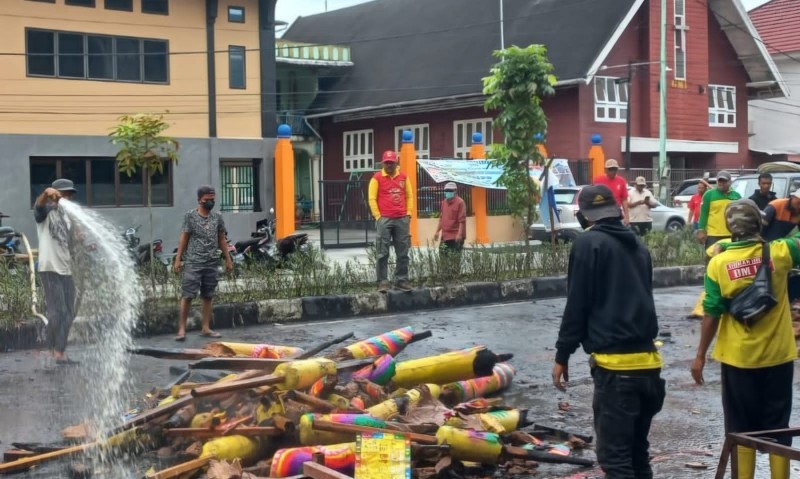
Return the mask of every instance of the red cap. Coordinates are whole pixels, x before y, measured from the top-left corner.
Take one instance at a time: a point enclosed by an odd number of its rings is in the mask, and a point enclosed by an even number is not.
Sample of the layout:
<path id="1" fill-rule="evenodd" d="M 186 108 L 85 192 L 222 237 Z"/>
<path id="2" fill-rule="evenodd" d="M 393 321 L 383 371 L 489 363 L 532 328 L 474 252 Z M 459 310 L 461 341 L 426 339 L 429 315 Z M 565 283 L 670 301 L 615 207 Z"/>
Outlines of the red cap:
<path id="1" fill-rule="evenodd" d="M 396 152 L 389 150 L 383 152 L 382 157 L 382 162 L 398 162 L 397 156 Z"/>

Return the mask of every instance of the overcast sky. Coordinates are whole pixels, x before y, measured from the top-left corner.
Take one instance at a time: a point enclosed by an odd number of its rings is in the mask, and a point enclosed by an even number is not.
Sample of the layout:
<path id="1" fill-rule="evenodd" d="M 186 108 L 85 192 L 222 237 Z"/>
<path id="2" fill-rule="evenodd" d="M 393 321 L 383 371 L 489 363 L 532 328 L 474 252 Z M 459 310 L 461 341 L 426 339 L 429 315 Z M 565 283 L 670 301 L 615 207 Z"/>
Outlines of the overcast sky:
<path id="1" fill-rule="evenodd" d="M 277 20 L 285 21 L 291 24 L 298 16 L 305 16 L 325 12 L 326 2 L 328 11 L 342 8 L 366 2 L 368 0 L 277 0 L 276 16 Z M 747 9 L 751 9 L 764 3 L 769 0 L 741 0 Z"/>

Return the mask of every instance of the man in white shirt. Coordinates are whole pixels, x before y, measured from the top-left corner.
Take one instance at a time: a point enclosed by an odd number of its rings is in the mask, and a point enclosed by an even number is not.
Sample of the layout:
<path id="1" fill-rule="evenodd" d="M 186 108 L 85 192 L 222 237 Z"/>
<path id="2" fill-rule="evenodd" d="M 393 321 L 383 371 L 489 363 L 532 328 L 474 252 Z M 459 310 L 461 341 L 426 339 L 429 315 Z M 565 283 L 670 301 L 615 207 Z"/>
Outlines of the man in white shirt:
<path id="1" fill-rule="evenodd" d="M 658 203 L 653 199 L 653 195 L 646 187 L 646 182 L 645 178 L 640 176 L 635 179 L 635 187 L 629 194 L 627 199 L 630 213 L 630 226 L 639 236 L 643 236 L 652 230 L 652 218 L 650 212 L 651 209 L 657 207 Z"/>
<path id="2" fill-rule="evenodd" d="M 77 364 L 65 355 L 68 335 L 74 318 L 75 290 L 71 267 L 70 244 L 72 240 L 72 228 L 68 217 L 58 205 L 60 198 L 70 199 L 76 192 L 73 182 L 67 179 L 58 179 L 37 198 L 34 207 L 34 216 L 37 226 L 39 249 L 38 269 L 44 292 L 48 322 L 47 329 L 47 344 L 57 364 Z"/>

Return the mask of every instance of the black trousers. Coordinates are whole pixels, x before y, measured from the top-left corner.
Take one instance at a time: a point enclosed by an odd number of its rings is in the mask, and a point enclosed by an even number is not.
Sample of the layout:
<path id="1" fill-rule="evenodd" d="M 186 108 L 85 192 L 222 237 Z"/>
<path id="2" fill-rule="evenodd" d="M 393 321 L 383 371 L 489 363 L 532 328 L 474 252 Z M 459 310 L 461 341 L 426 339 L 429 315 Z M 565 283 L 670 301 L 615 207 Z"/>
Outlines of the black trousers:
<path id="1" fill-rule="evenodd" d="M 75 316 L 74 309 L 76 292 L 72 276 L 58 274 L 54 272 L 39 272 L 40 277 L 44 292 L 46 307 L 46 316 L 48 320 L 47 331 L 47 344 L 49 349 L 63 353 L 66 349 L 69 332 Z"/>
<path id="2" fill-rule="evenodd" d="M 793 361 L 767 368 L 743 369 L 721 363 L 722 402 L 726 432 L 750 432 L 788 428 L 792 407 L 792 388 L 794 368 Z M 793 438 L 786 436 L 774 439 L 780 444 L 791 446 Z"/>
<path id="3" fill-rule="evenodd" d="M 660 370 L 632 373 L 611 371 L 595 366 L 592 370 L 594 382 L 594 393 L 593 404 L 595 432 L 597 436 L 596 451 L 598 461 L 607 479 L 651 479 L 653 475 L 649 460 L 649 446 L 648 437 L 653 417 L 662 409 L 665 396 L 665 382 L 660 376 Z"/>
<path id="4" fill-rule="evenodd" d="M 461 268 L 461 261 L 464 242 L 456 240 L 442 240 L 440 243 L 439 250 L 440 260 L 443 272 L 449 275 L 459 275 Z"/>
<path id="5" fill-rule="evenodd" d="M 729 239 L 729 236 L 707 236 L 704 247 L 705 251 L 706 250 L 713 245 L 719 241 L 725 239 Z M 706 253 L 705 258 L 705 264 L 707 265 L 711 258 Z"/>
<path id="6" fill-rule="evenodd" d="M 639 236 L 644 236 L 649 233 L 652 229 L 652 221 L 648 221 L 646 222 L 631 222 L 630 225 L 631 229 Z"/>

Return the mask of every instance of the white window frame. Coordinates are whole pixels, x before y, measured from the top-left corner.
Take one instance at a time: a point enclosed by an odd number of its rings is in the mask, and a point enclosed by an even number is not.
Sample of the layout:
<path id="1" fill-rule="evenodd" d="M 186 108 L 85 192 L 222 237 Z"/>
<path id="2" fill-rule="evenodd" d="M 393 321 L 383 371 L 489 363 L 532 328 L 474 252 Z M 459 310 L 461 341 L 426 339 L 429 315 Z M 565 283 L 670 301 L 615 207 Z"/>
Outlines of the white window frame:
<path id="1" fill-rule="evenodd" d="M 686 80 L 687 76 L 687 58 L 686 32 L 689 28 L 686 24 L 686 7 L 685 2 L 688 0 L 675 0 L 674 5 L 674 27 L 675 31 L 674 42 L 674 80 Z"/>
<path id="2" fill-rule="evenodd" d="M 619 83 L 617 77 L 595 76 L 592 87 L 593 89 L 595 102 L 594 107 L 594 115 L 595 121 L 600 122 L 622 123 L 626 122 L 628 108 L 629 82 Z M 597 88 L 601 82 L 603 86 L 601 90 Z M 624 93 L 624 100 L 620 94 L 621 89 Z"/>
<path id="3" fill-rule="evenodd" d="M 461 120 L 453 122 L 453 132 L 454 158 L 468 158 L 472 144 L 472 135 L 476 132 L 482 132 L 484 144 L 487 147 L 493 143 L 493 118 L 481 118 L 479 119 Z"/>
<path id="4" fill-rule="evenodd" d="M 729 85 L 708 85 L 709 103 L 708 113 L 709 117 L 709 126 L 714 127 L 726 127 L 733 128 L 737 126 L 736 97 L 736 87 Z M 727 94 L 730 93 L 730 98 Z"/>
<path id="5" fill-rule="evenodd" d="M 374 130 L 370 129 L 363 129 L 343 132 L 343 172 L 373 171 L 376 169 L 374 159 Z"/>
<path id="6" fill-rule="evenodd" d="M 430 131 L 429 124 L 425 123 L 426 124 L 419 124 L 399 126 L 395 127 L 395 151 L 399 152 L 402 145 L 402 135 L 404 130 L 410 130 L 413 134 L 414 146 L 418 159 L 430 159 Z"/>

